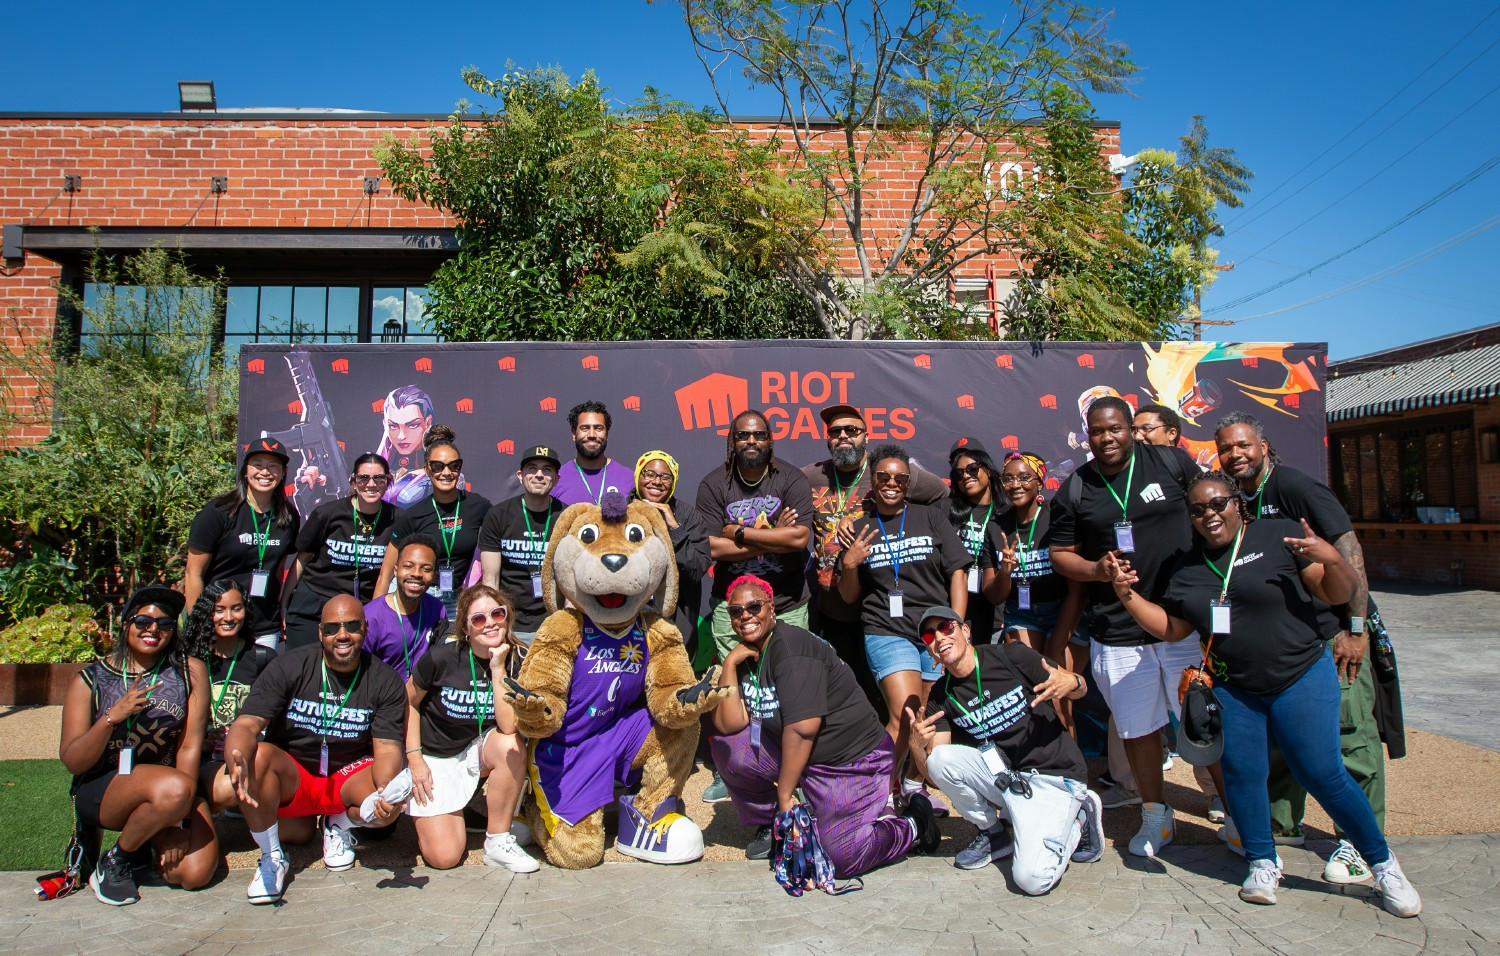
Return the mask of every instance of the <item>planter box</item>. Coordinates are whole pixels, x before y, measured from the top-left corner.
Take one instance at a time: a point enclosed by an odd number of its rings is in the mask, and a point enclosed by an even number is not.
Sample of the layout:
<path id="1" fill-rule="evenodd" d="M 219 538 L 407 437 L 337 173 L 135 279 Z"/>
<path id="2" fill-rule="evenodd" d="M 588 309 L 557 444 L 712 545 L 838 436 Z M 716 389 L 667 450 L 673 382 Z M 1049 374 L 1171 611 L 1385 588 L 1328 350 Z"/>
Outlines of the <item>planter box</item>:
<path id="1" fill-rule="evenodd" d="M 82 662 L 53 664 L 0 664 L 0 706 L 51 705 L 63 705 L 69 683 L 87 664 Z"/>

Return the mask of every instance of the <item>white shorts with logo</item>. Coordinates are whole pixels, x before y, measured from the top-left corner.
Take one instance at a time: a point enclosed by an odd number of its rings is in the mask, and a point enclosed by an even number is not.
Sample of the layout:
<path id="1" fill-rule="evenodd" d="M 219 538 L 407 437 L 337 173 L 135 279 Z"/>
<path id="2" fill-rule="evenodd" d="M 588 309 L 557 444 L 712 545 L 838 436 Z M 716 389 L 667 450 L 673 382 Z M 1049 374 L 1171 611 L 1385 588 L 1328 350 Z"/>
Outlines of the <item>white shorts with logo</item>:
<path id="1" fill-rule="evenodd" d="M 1112 714 L 1120 737 L 1127 740 L 1146 736 L 1167 725 L 1170 715 L 1181 715 L 1177 692 L 1183 669 L 1201 663 L 1202 651 L 1196 639 L 1190 637 L 1178 642 L 1162 642 L 1139 646 L 1111 646 L 1093 642 L 1091 652 L 1091 672 Z"/>

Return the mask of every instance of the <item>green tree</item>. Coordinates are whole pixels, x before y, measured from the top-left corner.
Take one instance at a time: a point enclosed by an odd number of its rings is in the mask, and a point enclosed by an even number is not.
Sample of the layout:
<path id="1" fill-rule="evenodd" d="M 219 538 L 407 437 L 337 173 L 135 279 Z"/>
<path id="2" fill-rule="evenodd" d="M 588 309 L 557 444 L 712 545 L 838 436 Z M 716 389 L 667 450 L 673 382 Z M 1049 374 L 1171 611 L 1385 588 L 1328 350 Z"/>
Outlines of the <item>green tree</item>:
<path id="1" fill-rule="evenodd" d="M 223 307 L 220 283 L 192 275 L 179 253 L 155 248 L 118 262 L 96 252 L 88 276 L 97 293 L 87 302 L 65 286 L 57 290 L 65 308 L 78 311 L 85 335 L 79 353 L 43 346 L 10 349 L 0 355 L 7 382 L 23 378 L 48 383 L 46 401 L 24 405 L 7 400 L 0 424 L 6 434 L 23 425 L 50 425 L 47 439 L 0 453 L 0 514 L 18 531 L 25 554 L 18 561 L 46 562 L 55 568 L 59 553 L 72 571 L 58 586 L 57 599 L 74 597 L 79 588 L 96 610 L 143 581 L 180 577 L 187 529 L 203 502 L 232 485 L 238 376 L 212 351 L 213 333 Z M 5 580 L 36 582 L 40 569 L 24 574 L 12 567 Z"/>

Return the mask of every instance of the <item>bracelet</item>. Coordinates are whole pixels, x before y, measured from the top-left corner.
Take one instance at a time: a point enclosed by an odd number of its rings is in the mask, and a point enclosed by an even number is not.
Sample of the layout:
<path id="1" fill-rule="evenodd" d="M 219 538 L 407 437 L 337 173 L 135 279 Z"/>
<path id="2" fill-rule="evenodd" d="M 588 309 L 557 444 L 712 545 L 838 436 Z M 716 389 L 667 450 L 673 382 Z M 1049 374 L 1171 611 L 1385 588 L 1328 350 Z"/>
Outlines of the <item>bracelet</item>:
<path id="1" fill-rule="evenodd" d="M 418 747 L 405 750 L 405 754 L 409 755 L 415 753 L 420 753 L 422 749 L 419 745 Z"/>
<path id="2" fill-rule="evenodd" d="M 110 718 L 108 709 L 100 716 L 105 720 L 106 724 L 110 726 L 114 726 L 115 722 Z"/>

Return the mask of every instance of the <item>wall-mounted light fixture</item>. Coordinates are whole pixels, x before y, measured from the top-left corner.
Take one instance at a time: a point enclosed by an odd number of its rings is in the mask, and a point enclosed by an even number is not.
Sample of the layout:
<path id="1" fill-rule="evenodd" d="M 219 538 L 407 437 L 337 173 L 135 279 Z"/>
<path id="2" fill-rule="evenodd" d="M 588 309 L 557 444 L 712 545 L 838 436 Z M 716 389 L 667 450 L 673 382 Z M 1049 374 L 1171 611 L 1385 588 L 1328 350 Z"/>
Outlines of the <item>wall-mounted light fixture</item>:
<path id="1" fill-rule="evenodd" d="M 365 176 L 363 179 L 363 191 L 365 195 L 372 196 L 378 194 L 380 190 L 381 177 L 377 176 Z"/>
<path id="2" fill-rule="evenodd" d="M 82 180 L 80 175 L 64 175 L 63 180 L 63 191 L 66 193 L 76 193 L 81 191 L 81 184 Z"/>
<path id="3" fill-rule="evenodd" d="M 214 85 L 213 81 L 179 81 L 179 102 L 181 111 L 216 111 L 217 107 Z"/>
<path id="4" fill-rule="evenodd" d="M 216 195 L 226 193 L 229 185 L 229 178 L 226 176 L 213 176 L 211 179 L 211 193 Z"/>

